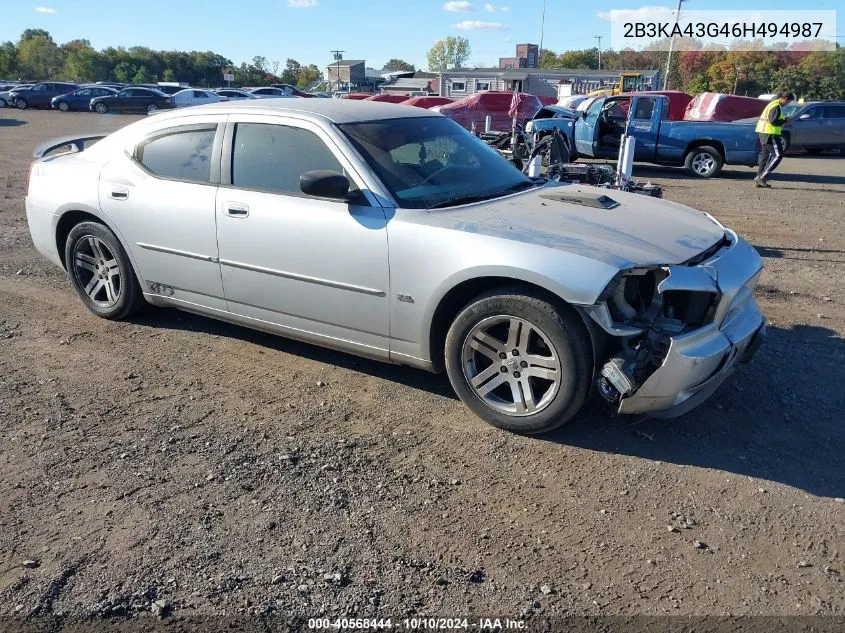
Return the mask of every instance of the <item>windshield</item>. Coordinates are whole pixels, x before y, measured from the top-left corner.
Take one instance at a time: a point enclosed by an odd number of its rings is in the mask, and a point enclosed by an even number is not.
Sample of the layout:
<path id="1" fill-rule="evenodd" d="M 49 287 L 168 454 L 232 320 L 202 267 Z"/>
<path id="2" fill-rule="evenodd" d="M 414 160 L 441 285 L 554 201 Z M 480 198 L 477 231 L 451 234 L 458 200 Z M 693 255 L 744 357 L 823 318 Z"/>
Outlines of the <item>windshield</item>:
<path id="1" fill-rule="evenodd" d="M 803 106 L 803 104 L 789 104 L 791 105 L 782 106 L 782 115 L 785 117 L 792 117 L 799 108 Z"/>
<path id="2" fill-rule="evenodd" d="M 344 134 L 348 137 L 400 205 L 405 208 L 429 208 L 486 199 L 529 187 L 534 184 L 497 152 L 453 121 L 439 117 L 401 118 L 370 122 L 338 125 Z"/>

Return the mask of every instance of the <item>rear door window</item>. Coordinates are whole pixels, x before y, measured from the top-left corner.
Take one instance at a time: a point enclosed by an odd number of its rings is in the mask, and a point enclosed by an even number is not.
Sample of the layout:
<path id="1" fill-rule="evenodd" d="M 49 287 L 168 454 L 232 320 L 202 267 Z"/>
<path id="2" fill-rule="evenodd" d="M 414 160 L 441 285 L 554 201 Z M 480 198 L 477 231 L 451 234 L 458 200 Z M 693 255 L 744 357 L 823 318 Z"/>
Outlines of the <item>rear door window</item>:
<path id="1" fill-rule="evenodd" d="M 845 105 L 826 105 L 824 108 L 824 118 L 829 119 L 845 119 Z"/>
<path id="2" fill-rule="evenodd" d="M 197 183 L 211 183 L 211 166 L 213 147 L 217 126 L 212 124 L 206 126 L 194 126 L 170 129 L 143 140 L 136 149 L 135 158 L 147 170 L 154 175 L 164 178 Z"/>

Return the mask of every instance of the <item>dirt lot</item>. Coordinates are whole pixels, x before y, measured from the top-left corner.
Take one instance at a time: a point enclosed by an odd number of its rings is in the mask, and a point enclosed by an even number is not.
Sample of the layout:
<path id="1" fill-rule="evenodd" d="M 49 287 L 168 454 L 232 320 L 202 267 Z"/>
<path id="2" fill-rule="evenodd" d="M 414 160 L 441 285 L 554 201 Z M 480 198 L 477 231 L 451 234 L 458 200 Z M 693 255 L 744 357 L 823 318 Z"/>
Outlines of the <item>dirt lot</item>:
<path id="1" fill-rule="evenodd" d="M 845 234 L 845 158 L 790 157 L 784 161 L 769 190 L 753 189 L 749 168 L 728 168 L 722 178 L 700 182 L 670 168 L 639 168 L 637 174 L 665 185 L 666 197 L 711 212 L 750 240 L 766 259 L 759 299 L 771 322 L 770 335 L 756 359 L 701 408 L 675 422 L 613 418 L 596 402 L 582 418 L 547 438 L 519 437 L 489 428 L 460 405 L 444 377 L 355 358 L 174 311 L 150 309 L 132 322 L 111 323 L 87 313 L 61 271 L 44 262 L 31 246 L 22 201 L 32 147 L 51 137 L 83 131 L 116 129 L 134 118 L 0 109 L 0 616 L 17 623 L 24 618 L 150 618 L 151 611 L 180 616 L 263 614 L 404 617 L 408 614 L 526 616 L 669 614 L 845 614 L 845 342 Z"/>

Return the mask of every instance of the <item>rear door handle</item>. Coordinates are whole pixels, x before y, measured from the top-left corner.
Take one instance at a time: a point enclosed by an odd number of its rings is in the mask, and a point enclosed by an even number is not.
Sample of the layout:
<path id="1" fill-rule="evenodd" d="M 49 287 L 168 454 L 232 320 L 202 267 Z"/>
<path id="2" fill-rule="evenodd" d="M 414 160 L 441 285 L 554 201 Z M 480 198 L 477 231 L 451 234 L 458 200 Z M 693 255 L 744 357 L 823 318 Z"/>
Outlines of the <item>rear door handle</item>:
<path id="1" fill-rule="evenodd" d="M 225 215 L 236 218 L 246 218 L 249 214 L 249 207 L 245 204 L 230 202 L 225 203 L 224 212 Z"/>
<path id="2" fill-rule="evenodd" d="M 113 199 L 120 200 L 124 200 L 128 199 L 129 193 L 128 189 L 124 187 L 113 187 L 109 195 Z"/>

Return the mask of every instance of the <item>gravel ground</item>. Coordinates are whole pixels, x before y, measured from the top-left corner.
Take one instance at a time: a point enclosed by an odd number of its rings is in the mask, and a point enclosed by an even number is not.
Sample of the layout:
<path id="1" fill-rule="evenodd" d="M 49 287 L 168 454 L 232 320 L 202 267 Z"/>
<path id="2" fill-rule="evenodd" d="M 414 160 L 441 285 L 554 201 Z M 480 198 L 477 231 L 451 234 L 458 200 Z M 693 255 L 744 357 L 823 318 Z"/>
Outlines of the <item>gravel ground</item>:
<path id="1" fill-rule="evenodd" d="M 674 168 L 638 167 L 636 174 L 664 185 L 666 197 L 710 212 L 752 241 L 766 260 L 758 297 L 771 322 L 769 338 L 754 360 L 699 409 L 673 422 L 613 417 L 595 401 L 581 418 L 548 437 L 519 437 L 488 427 L 461 405 L 442 376 L 372 362 L 170 310 L 149 309 L 129 323 L 98 320 L 77 300 L 63 272 L 44 262 L 31 246 L 22 202 L 32 147 L 61 134 L 119 128 L 134 117 L 0 110 L 0 529 L 0 616 L 5 626 L 73 620 L 173 621 L 181 617 L 242 618 L 246 615 L 404 617 L 412 615 L 525 617 L 662 615 L 845 615 L 845 395 L 845 313 L 844 158 L 787 157 L 767 190 L 753 189 L 749 168 L 731 168 L 714 181 L 692 180 Z"/>

